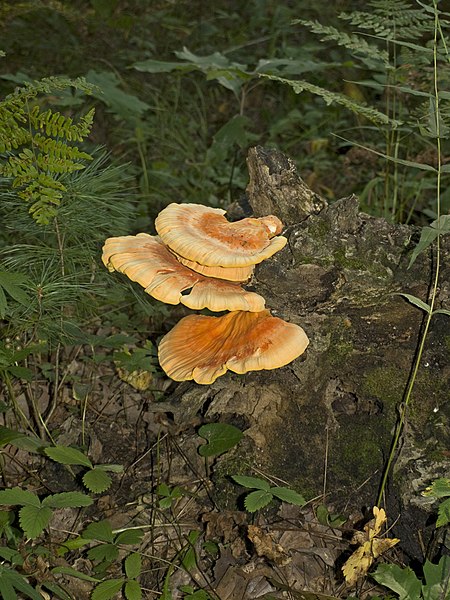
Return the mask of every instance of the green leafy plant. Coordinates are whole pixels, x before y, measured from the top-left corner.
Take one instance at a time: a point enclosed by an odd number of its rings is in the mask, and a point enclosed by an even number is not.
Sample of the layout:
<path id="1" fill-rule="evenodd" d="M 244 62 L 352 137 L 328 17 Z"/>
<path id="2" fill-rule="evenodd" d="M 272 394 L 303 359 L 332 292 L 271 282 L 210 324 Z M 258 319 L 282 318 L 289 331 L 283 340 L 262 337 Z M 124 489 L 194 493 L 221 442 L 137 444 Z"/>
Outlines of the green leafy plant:
<path id="1" fill-rule="evenodd" d="M 275 498 L 288 503 L 300 506 L 304 505 L 306 501 L 302 495 L 289 488 L 277 486 L 272 486 L 265 480 L 259 478 L 246 476 L 234 475 L 231 477 L 235 482 L 244 487 L 255 490 L 245 496 L 244 503 L 245 508 L 250 512 L 254 512 L 266 506 Z"/>
<path id="2" fill-rule="evenodd" d="M 331 527 L 341 527 L 347 520 L 345 516 L 338 514 L 329 512 L 328 508 L 324 504 L 320 504 L 315 510 L 316 515 L 319 522 L 323 525 Z"/>
<path id="3" fill-rule="evenodd" d="M 437 499 L 448 498 L 440 503 L 438 507 L 438 516 L 436 524 L 436 527 L 441 527 L 450 524 L 450 478 L 439 478 L 432 483 L 432 485 L 422 494 L 425 496 Z"/>
<path id="4" fill-rule="evenodd" d="M 57 445 L 44 448 L 44 453 L 50 458 L 56 462 L 66 465 L 75 465 L 85 467 L 88 469 L 83 475 L 82 480 L 84 485 L 90 492 L 101 493 L 105 491 L 110 487 L 112 480 L 108 472 L 119 473 L 123 471 L 123 466 L 114 464 L 99 464 L 94 466 L 88 457 L 78 449 L 70 447 Z"/>
<path id="5" fill-rule="evenodd" d="M 434 564 L 427 560 L 424 565 L 423 570 L 425 582 L 420 581 L 410 567 L 402 568 L 397 565 L 380 564 L 375 572 L 371 575 L 378 583 L 394 591 L 398 596 L 399 600 L 448 600 L 450 597 L 450 556 L 443 556 L 438 564 Z"/>
<path id="6" fill-rule="evenodd" d="M 92 126 L 94 113 L 92 109 L 75 124 L 73 119 L 51 109 L 42 111 L 39 105 L 29 106 L 39 94 L 49 93 L 69 87 L 74 87 L 90 94 L 92 88 L 82 79 L 72 80 L 65 78 L 48 78 L 36 83 L 27 83 L 22 87 L 17 89 L 0 103 L 0 154 L 6 154 L 6 159 L 0 166 L 0 175 L 12 179 L 12 186 L 20 198 L 30 205 L 29 212 L 38 224 L 46 225 L 57 215 L 59 205 L 67 188 L 60 178 L 62 175 L 86 168 L 82 161 L 92 160 L 92 156 L 69 143 L 73 141 L 82 142 L 88 135 Z"/>
<path id="7" fill-rule="evenodd" d="M 81 548 L 91 544 L 92 541 L 100 542 L 88 550 L 87 554 L 89 559 L 96 561 L 98 567 L 98 571 L 105 570 L 119 555 L 119 547 L 122 545 L 131 545 L 138 544 L 142 538 L 143 532 L 139 529 L 127 529 L 123 531 L 114 532 L 110 523 L 107 519 L 91 523 L 83 530 L 80 537 L 65 541 L 58 554 L 63 555 L 71 550 Z"/>
<path id="8" fill-rule="evenodd" d="M 107 490 L 110 486 L 112 482 L 109 472 L 120 473 L 123 471 L 123 466 L 115 464 L 102 464 L 94 465 L 85 453 L 76 448 L 59 445 L 50 445 L 49 443 L 34 436 L 27 435 L 4 426 L 0 426 L 0 447 L 10 444 L 28 451 L 36 453 L 43 453 L 57 463 L 70 466 L 80 466 L 87 469 L 82 476 L 82 480 L 85 486 L 90 492 L 97 493 L 101 493 Z"/>
<path id="9" fill-rule="evenodd" d="M 8 567 L 3 564 L 0 564 L 0 595 L 5 600 L 18 600 L 20 597 L 24 596 L 33 600 L 43 600 L 42 595 L 35 590 L 28 582 L 25 576 L 22 575 L 14 569 Z M 3 555 L 2 558 L 6 558 Z"/>
<path id="10" fill-rule="evenodd" d="M 212 423 L 210 424 L 203 425 L 198 429 L 198 434 L 207 441 L 207 444 L 200 446 L 198 451 L 201 456 L 210 457 L 219 455 L 229 450 L 238 444 L 242 437 L 242 432 L 235 426 L 223 423 Z"/>
<path id="11" fill-rule="evenodd" d="M 128 600 L 141 600 L 142 596 L 142 592 L 141 587 L 137 579 L 141 573 L 142 564 L 141 561 L 141 555 L 138 553 L 130 553 L 124 561 L 124 577 L 105 580 L 98 584 L 94 589 L 91 596 L 92 600 L 108 600 L 113 597 L 118 593 L 123 590 L 124 597 Z"/>
<path id="12" fill-rule="evenodd" d="M 170 508 L 175 501 L 184 496 L 184 492 L 182 488 L 178 486 L 170 487 L 167 484 L 163 483 L 158 485 L 156 489 L 156 493 L 159 498 L 158 504 L 161 509 L 165 509 Z"/>
<path id="13" fill-rule="evenodd" d="M 41 501 L 35 493 L 17 487 L 0 491 L 0 505 L 17 506 L 21 506 L 19 513 L 19 517 L 20 525 L 23 530 L 26 537 L 30 539 L 34 539 L 40 535 L 48 525 L 53 514 L 53 509 L 83 507 L 90 506 L 93 502 L 92 498 L 80 492 L 65 492 L 57 494 L 48 495 Z"/>
<path id="14" fill-rule="evenodd" d="M 121 547 L 139 544 L 142 538 L 143 532 L 139 529 L 130 529 L 118 532 L 114 532 L 109 521 L 104 520 L 89 524 L 83 531 L 81 536 L 65 542 L 57 553 L 61 556 L 76 549 L 91 546 L 87 552 L 88 558 L 96 563 L 96 570 L 97 574 L 103 574 L 112 563 L 118 559 Z M 141 572 L 141 555 L 136 552 L 128 552 L 123 564 L 124 576 L 118 578 L 102 580 L 98 577 L 92 577 L 78 571 L 71 567 L 53 567 L 52 574 L 64 574 L 96 583 L 91 598 L 98 600 L 107 600 L 122 591 L 127 600 L 140 600 L 142 596 L 141 588 L 137 580 Z M 99 542 L 93 546 L 92 542 Z"/>
<path id="15" fill-rule="evenodd" d="M 425 214 L 437 216 L 433 205 L 430 210 L 420 196 L 429 197 L 434 205 L 434 195 L 427 192 L 434 189 L 433 177 L 437 171 L 430 145 L 438 130 L 442 142 L 448 137 L 448 126 L 446 122 L 448 111 L 446 92 L 439 92 L 440 111 L 438 126 L 436 116 L 436 101 L 431 64 L 435 60 L 440 69 L 444 69 L 447 59 L 445 35 L 441 23 L 437 23 L 440 39 L 433 49 L 432 41 L 423 43 L 424 38 L 430 39 L 435 31 L 434 13 L 439 11 L 436 5 L 429 7 L 420 2 L 416 4 L 398 0 L 387 3 L 382 0 L 372 0 L 365 11 L 354 11 L 340 14 L 339 19 L 349 24 L 352 33 L 347 33 L 344 29 L 323 25 L 317 21 L 297 20 L 296 22 L 321 37 L 322 41 L 347 49 L 356 81 L 347 82 L 348 109 L 357 96 L 364 98 L 364 91 L 377 92 L 380 99 L 377 103 L 377 109 L 390 119 L 383 125 L 379 120 L 376 128 L 359 125 L 356 145 L 379 156 L 381 171 L 367 185 L 367 195 L 378 196 L 385 217 L 394 220 L 410 220 L 414 210 L 421 206 Z M 370 143 L 363 143 L 367 137 L 366 132 L 372 132 Z M 369 75 L 358 80 L 360 71 Z M 289 86 L 298 87 L 297 82 L 292 80 Z M 439 76 L 440 86 L 446 80 Z M 444 164 L 441 173 L 447 172 Z M 412 71 L 407 70 L 406 65 L 412 67 Z M 410 160 L 415 155 L 418 160 Z"/>

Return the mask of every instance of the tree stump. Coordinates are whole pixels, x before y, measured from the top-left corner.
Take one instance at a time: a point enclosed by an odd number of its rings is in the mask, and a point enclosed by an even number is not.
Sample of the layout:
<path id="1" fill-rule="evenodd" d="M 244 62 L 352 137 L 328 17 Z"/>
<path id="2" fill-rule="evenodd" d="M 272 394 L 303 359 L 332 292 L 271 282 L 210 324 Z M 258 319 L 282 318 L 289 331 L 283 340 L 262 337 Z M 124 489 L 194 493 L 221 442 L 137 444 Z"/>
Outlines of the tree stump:
<path id="1" fill-rule="evenodd" d="M 303 327 L 311 342 L 306 354 L 284 368 L 239 376 L 229 372 L 209 387 L 189 382 L 176 386 L 170 407 L 179 426 L 200 414 L 205 421 L 222 421 L 237 425 L 246 434 L 237 448 L 219 458 L 215 467 L 217 503 L 225 508 L 236 495 L 236 487 L 228 484 L 226 475 L 263 473 L 280 478 L 309 498 L 325 495 L 325 502 L 346 513 L 374 505 L 391 442 L 394 428 L 422 329 L 424 313 L 397 294 L 405 292 L 426 300 L 435 267 L 435 258 L 431 250 L 420 255 L 409 270 L 408 262 L 421 233 L 415 227 L 392 224 L 360 212 L 356 196 L 346 197 L 329 205 L 308 188 L 295 171 L 294 163 L 278 151 L 256 147 L 248 152 L 249 181 L 246 197 L 256 217 L 274 213 L 284 222 L 289 243 L 280 253 L 258 266 L 249 287 L 264 296 L 273 314 Z M 413 557 L 422 557 L 417 532 L 420 528 L 425 541 L 435 524 L 425 525 L 431 506 L 420 493 L 438 476 L 449 476 L 450 420 L 450 321 L 446 315 L 435 315 L 432 322 L 396 464 L 390 479 L 387 498 L 391 521 L 399 516 L 394 533 L 402 539 L 402 546 Z M 450 307 L 449 239 L 442 239 L 442 264 L 437 306 Z"/>

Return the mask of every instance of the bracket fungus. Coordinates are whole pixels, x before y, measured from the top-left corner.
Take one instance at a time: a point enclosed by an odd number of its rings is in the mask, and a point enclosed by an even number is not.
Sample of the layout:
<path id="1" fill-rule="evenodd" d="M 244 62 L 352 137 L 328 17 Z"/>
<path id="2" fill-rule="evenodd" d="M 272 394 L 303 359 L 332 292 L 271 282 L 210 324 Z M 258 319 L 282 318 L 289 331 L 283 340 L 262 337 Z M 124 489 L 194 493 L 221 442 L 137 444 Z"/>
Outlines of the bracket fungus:
<path id="1" fill-rule="evenodd" d="M 207 308 L 214 312 L 242 310 L 256 312 L 263 310 L 265 306 L 264 298 L 256 293 L 245 290 L 237 283 L 209 277 L 193 271 L 179 262 L 158 237 L 154 237 L 144 233 L 133 236 L 121 236 L 107 239 L 103 248 L 102 260 L 109 270 L 121 272 L 144 287 L 145 291 L 158 300 L 173 305 L 181 303 L 190 309 L 197 310 Z"/>
<path id="2" fill-rule="evenodd" d="M 288 364 L 303 353 L 310 343 L 303 329 L 297 325 L 288 323 L 277 317 L 271 316 L 268 310 L 259 312 L 231 312 L 219 317 L 213 317 L 198 315 L 190 315 L 180 320 L 169 333 L 164 336 L 160 343 L 158 352 L 160 365 L 169 377 L 176 381 L 193 380 L 200 384 L 211 384 L 228 370 L 241 374 L 251 371 L 278 368 Z"/>
<path id="3" fill-rule="evenodd" d="M 170 250 L 176 257 L 179 262 L 191 269 L 207 277 L 212 277 L 235 282 L 245 282 L 249 280 L 253 273 L 254 269 L 254 265 L 251 265 L 243 267 L 230 267 L 214 266 L 214 267 L 203 265 L 197 262 L 186 259 L 178 255 L 174 251 Z"/>
<path id="4" fill-rule="evenodd" d="M 257 264 L 270 257 L 286 245 L 288 239 L 278 235 L 282 229 L 282 222 L 274 215 L 258 218 L 246 218 L 236 222 L 229 222 L 224 216 L 226 211 L 197 204 L 180 204 L 172 203 L 160 212 L 155 221 L 155 227 L 161 239 L 172 251 L 186 259 L 211 267 L 217 266 L 226 267 L 243 267 Z"/>
<path id="5" fill-rule="evenodd" d="M 208 309 L 215 312 L 231 311 L 220 317 L 193 315 L 183 318 L 159 343 L 159 358 L 162 369 L 175 381 L 193 380 L 201 384 L 211 384 L 228 370 L 241 374 L 251 371 L 278 368 L 291 362 L 305 351 L 309 341 L 302 328 L 273 316 L 265 308 L 265 298 L 241 287 L 253 274 L 254 266 L 283 248 L 288 240 L 279 234 L 284 226 L 277 217 L 246 218 L 236 222 L 229 222 L 225 217 L 225 211 L 196 204 L 181 204 L 171 203 L 156 217 L 155 226 L 159 236 L 140 233 L 135 236 L 122 236 L 107 239 L 103 248 L 102 261 L 109 270 L 121 272 L 142 286 L 146 292 L 158 300 L 170 304 L 182 304 L 193 310 Z"/>

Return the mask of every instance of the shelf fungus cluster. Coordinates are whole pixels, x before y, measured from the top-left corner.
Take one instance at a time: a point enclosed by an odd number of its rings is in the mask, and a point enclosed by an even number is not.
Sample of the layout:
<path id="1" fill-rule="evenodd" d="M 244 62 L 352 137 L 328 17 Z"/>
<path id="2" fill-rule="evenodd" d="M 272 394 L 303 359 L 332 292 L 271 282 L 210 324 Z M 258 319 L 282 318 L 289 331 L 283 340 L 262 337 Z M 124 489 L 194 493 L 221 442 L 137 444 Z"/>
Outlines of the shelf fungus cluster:
<path id="1" fill-rule="evenodd" d="M 161 366 L 168 376 L 176 381 L 193 380 L 201 384 L 209 384 L 228 370 L 241 374 L 254 370 L 273 369 L 286 365 L 303 353 L 309 342 L 303 329 L 273 316 L 265 308 L 265 299 L 257 293 L 245 290 L 243 286 L 252 276 L 255 265 L 270 257 L 285 246 L 287 239 L 280 235 L 283 223 L 276 217 L 248 218 L 235 222 L 227 221 L 224 210 L 194 204 L 172 204 L 166 207 L 155 220 L 156 236 L 140 233 L 135 236 L 123 236 L 106 239 L 102 259 L 108 270 L 121 272 L 144 287 L 145 291 L 158 300 L 173 305 L 180 303 L 193 310 L 208 309 L 213 312 L 230 311 L 225 315 L 217 317 L 194 315 L 185 317 L 161 340 L 158 353 Z"/>

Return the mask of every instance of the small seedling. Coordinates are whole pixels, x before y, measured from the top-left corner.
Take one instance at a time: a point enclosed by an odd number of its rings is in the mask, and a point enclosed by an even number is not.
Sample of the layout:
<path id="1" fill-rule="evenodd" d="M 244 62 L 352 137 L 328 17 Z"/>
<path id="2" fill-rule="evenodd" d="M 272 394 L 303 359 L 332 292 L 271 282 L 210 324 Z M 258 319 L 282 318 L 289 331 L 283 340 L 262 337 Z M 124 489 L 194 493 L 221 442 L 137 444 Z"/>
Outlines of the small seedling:
<path id="1" fill-rule="evenodd" d="M 123 471 L 123 466 L 115 464 L 100 464 L 94 466 L 88 457 L 82 452 L 75 448 L 64 446 L 52 446 L 44 449 L 44 453 L 53 460 L 61 464 L 67 465 L 88 467 L 82 478 L 83 483 L 90 492 L 97 493 L 101 493 L 107 490 L 110 486 L 112 481 L 108 471 L 118 473 Z"/>
<path id="2" fill-rule="evenodd" d="M 246 495 L 244 502 L 245 509 L 250 512 L 254 512 L 266 506 L 275 498 L 294 505 L 303 506 L 306 502 L 303 496 L 288 488 L 276 486 L 271 487 L 267 481 L 259 478 L 244 476 L 231 476 L 241 486 L 255 490 Z"/>
<path id="3" fill-rule="evenodd" d="M 142 590 L 137 578 L 141 573 L 142 566 L 140 553 L 131 553 L 125 558 L 124 565 L 125 577 L 105 580 L 98 584 L 93 591 L 91 596 L 92 600 L 108 600 L 112 598 L 118 593 L 122 591 L 124 596 L 127 600 L 141 600 L 142 596 Z"/>
<path id="4" fill-rule="evenodd" d="M 35 493 L 17 487 L 0 491 L 0 505 L 21 506 L 19 513 L 19 522 L 27 538 L 32 539 L 38 537 L 47 526 L 53 514 L 53 509 L 68 508 L 75 508 L 89 506 L 93 503 L 93 499 L 81 492 L 66 492 L 49 495 L 41 501 Z"/>
<path id="5" fill-rule="evenodd" d="M 331 513 L 326 506 L 322 504 L 317 507 L 315 511 L 319 523 L 325 526 L 334 527 L 338 528 L 342 526 L 347 519 L 343 516 L 339 514 Z"/>
<path id="6" fill-rule="evenodd" d="M 164 483 L 157 486 L 156 490 L 156 494 L 160 497 L 158 504 L 161 509 L 165 509 L 170 508 L 173 502 L 182 497 L 183 497 L 184 493 L 182 489 L 178 486 L 171 488 L 166 484 Z"/>

